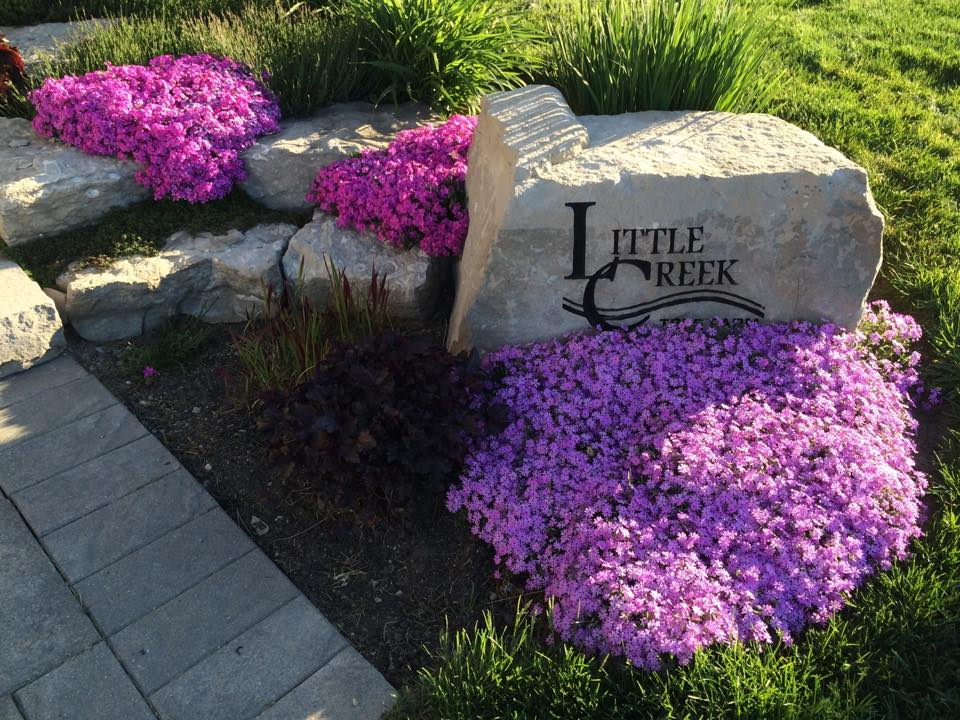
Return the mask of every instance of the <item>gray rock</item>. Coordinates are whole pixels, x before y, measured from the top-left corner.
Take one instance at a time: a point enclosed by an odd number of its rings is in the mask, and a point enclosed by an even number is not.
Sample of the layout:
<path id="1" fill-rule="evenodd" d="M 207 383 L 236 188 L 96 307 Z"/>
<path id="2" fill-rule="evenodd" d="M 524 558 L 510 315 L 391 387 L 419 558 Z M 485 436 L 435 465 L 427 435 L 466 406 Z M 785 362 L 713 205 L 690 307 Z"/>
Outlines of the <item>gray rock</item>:
<path id="1" fill-rule="evenodd" d="M 40 137 L 25 119 L 0 118 L 0 237 L 9 245 L 23 244 L 40 238 L 54 236 L 75 228 L 94 223 L 110 210 L 146 200 L 149 191 L 134 182 L 136 164 L 110 157 L 89 155 L 59 142 Z"/>
<path id="2" fill-rule="evenodd" d="M 29 73 L 32 66 L 55 58 L 64 44 L 76 40 L 106 24 L 105 20 L 94 19 L 71 22 L 44 23 L 36 25 L 19 27 L 0 27 L 0 36 L 6 37 L 12 45 L 18 48 Z"/>
<path id="3" fill-rule="evenodd" d="M 397 132 L 424 124 L 431 118 L 423 106 L 409 104 L 393 108 L 377 108 L 364 102 L 331 105 L 310 119 L 282 122 L 280 132 L 262 138 L 242 154 L 247 171 L 247 179 L 239 185 L 254 199 L 270 208 L 286 210 L 307 209 L 311 206 L 305 198 L 311 183 L 320 168 L 366 149 L 380 149 L 387 146 Z"/>
<path id="4" fill-rule="evenodd" d="M 0 257 L 0 378 L 16 373 L 54 358 L 64 350 L 66 345 L 62 324 L 54 303 L 23 271 L 18 265 Z"/>
<path id="5" fill-rule="evenodd" d="M 458 289 L 448 337 L 450 349 L 476 347 L 482 350 L 555 336 L 597 325 L 624 326 L 682 318 L 753 318 L 767 321 L 828 320 L 851 329 L 858 321 L 881 260 L 883 220 L 873 200 L 864 170 L 808 133 L 770 115 L 706 112 L 652 112 L 575 118 L 556 89 L 532 86 L 485 97 L 470 155 L 467 187 L 471 224 L 459 270 Z"/>
<path id="6" fill-rule="evenodd" d="M 74 658 L 17 692 L 15 696 L 29 718 L 56 720 L 153 720 L 154 716 L 147 704 L 106 644 L 100 643 L 90 650 Z"/>
<path id="7" fill-rule="evenodd" d="M 389 314 L 399 321 L 415 323 L 429 316 L 434 311 L 447 264 L 443 258 L 429 258 L 419 250 L 402 251 L 382 243 L 373 235 L 337 227 L 334 219 L 317 211 L 314 220 L 294 235 L 283 259 L 283 270 L 288 282 L 318 306 L 327 305 L 332 296 L 327 258 L 345 274 L 351 286 L 364 294 L 369 286 L 374 267 L 382 278 L 385 274 L 389 293 L 388 302 Z"/>
<path id="8" fill-rule="evenodd" d="M 138 336 L 155 328 L 178 314 L 195 315 L 210 323 L 242 322 L 249 313 L 262 311 L 264 286 L 282 287 L 280 262 L 289 239 L 297 230 L 292 224 L 257 225 L 246 232 L 232 230 L 222 235 L 177 233 L 169 238 L 162 253 L 152 257 L 135 256 L 119 259 L 106 268 L 70 269 L 58 279 L 58 285 L 66 291 L 66 312 L 74 329 L 86 340 L 101 342 Z"/>

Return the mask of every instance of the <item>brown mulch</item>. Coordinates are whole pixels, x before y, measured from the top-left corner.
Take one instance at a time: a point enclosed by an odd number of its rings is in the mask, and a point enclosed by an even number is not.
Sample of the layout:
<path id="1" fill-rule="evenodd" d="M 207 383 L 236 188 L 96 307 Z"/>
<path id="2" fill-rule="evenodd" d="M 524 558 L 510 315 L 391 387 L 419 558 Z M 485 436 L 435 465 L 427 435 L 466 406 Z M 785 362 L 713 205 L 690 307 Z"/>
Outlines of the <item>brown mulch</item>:
<path id="1" fill-rule="evenodd" d="M 471 626 L 485 608 L 508 614 L 516 605 L 516 589 L 506 583 L 494 584 L 492 555 L 486 546 L 471 535 L 464 519 L 445 510 L 443 494 L 419 498 L 414 507 L 404 507 L 361 496 L 344 487 L 320 487 L 304 471 L 288 477 L 270 462 L 256 427 L 254 414 L 240 401 L 229 378 L 236 375 L 228 327 L 211 328 L 208 339 L 187 366 L 164 371 L 147 385 L 139 372 L 124 369 L 119 358 L 131 342 L 96 344 L 70 337 L 71 354 L 121 399 L 211 493 L 217 501 L 339 629 L 396 687 L 412 679 L 419 667 L 431 664 L 428 650 L 435 650 L 447 620 L 451 629 Z"/>

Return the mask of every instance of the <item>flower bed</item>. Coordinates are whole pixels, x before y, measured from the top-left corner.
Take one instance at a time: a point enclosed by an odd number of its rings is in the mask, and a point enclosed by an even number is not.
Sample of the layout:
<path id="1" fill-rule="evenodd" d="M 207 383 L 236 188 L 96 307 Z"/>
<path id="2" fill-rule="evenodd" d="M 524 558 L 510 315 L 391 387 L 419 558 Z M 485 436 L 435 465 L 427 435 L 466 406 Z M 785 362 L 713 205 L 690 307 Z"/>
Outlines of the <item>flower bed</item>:
<path id="1" fill-rule="evenodd" d="M 374 230 L 381 241 L 399 248 L 418 246 L 427 254 L 433 256 L 461 255 L 468 228 L 465 189 L 467 158 L 476 121 L 474 117 L 454 116 L 441 126 L 421 128 L 400 132 L 386 150 L 362 152 L 359 156 L 334 163 L 320 170 L 307 195 L 307 200 L 317 204 L 323 211 L 337 215 L 337 225 L 362 231 Z"/>
<path id="2" fill-rule="evenodd" d="M 253 76 L 245 66 L 227 58 L 218 59 L 208 55 L 187 55 L 177 58 L 162 56 L 152 59 L 148 65 L 110 66 L 105 70 L 81 76 L 47 80 L 29 96 L 38 111 L 33 123 L 39 134 L 58 138 L 88 153 L 134 160 L 142 165 L 136 180 L 154 191 L 154 197 L 203 202 L 224 197 L 245 175 L 240 153 L 262 135 L 277 130 L 280 113 L 276 100 Z"/>
<path id="3" fill-rule="evenodd" d="M 915 468 L 909 391 L 917 389 L 916 356 L 906 347 L 920 336 L 918 325 L 878 304 L 867 313 L 863 332 L 847 333 L 831 326 L 746 324 L 742 329 L 685 322 L 624 333 L 586 335 L 518 348 L 509 346 L 486 357 L 487 393 L 474 401 L 506 404 L 510 412 L 508 429 L 473 445 L 460 482 L 447 497 L 450 510 L 465 509 L 476 534 L 493 546 L 499 562 L 556 601 L 553 618 L 560 635 L 596 651 L 625 655 L 635 666 L 658 669 L 665 655 L 687 663 L 697 649 L 717 642 L 790 640 L 809 622 L 823 622 L 870 572 L 905 556 L 918 531 L 925 478 Z"/>

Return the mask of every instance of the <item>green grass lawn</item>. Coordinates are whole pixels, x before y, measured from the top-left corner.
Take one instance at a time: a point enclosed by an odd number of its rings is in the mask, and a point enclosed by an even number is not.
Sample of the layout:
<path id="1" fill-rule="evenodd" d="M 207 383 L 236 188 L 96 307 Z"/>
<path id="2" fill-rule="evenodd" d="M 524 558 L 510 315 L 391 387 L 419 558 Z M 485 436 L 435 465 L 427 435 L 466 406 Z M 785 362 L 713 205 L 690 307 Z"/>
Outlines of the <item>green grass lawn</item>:
<path id="1" fill-rule="evenodd" d="M 773 27 L 767 68 L 777 75 L 771 111 L 803 127 L 867 168 L 877 201 L 887 218 L 885 259 L 878 291 L 902 311 L 917 315 L 928 337 L 929 375 L 949 393 L 945 411 L 949 429 L 935 456 L 926 537 L 916 545 L 914 558 L 873 579 L 852 600 L 850 607 L 824 627 L 811 629 L 796 645 L 758 652 L 749 648 L 720 648 L 703 652 L 687 667 L 656 674 L 634 673 L 613 660 L 588 659 L 566 647 L 547 648 L 532 637 L 539 630 L 528 621 L 507 629 L 485 628 L 450 638 L 449 649 L 417 687 L 406 688 L 394 718 L 932 718 L 960 718 L 960 294 L 960 2 L 952 0 L 779 0 L 769 5 Z"/>

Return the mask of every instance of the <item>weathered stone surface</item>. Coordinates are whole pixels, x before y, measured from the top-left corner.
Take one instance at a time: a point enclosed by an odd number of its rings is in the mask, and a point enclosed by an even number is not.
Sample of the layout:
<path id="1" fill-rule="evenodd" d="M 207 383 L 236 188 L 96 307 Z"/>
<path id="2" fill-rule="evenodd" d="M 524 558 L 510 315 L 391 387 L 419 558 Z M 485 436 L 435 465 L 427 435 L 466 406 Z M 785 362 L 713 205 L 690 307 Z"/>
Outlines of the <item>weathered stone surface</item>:
<path id="1" fill-rule="evenodd" d="M 333 218 L 317 211 L 312 221 L 293 236 L 283 260 L 283 271 L 289 283 L 297 287 L 313 302 L 322 306 L 331 300 L 331 287 L 325 258 L 330 258 L 338 270 L 343 270 L 352 287 L 365 293 L 369 285 L 373 268 L 382 278 L 385 274 L 389 291 L 388 305 L 391 315 L 400 321 L 415 322 L 429 316 L 434 310 L 447 265 L 445 259 L 428 257 L 419 250 L 402 251 L 384 244 L 371 234 L 362 234 L 347 228 L 339 228 Z"/>
<path id="2" fill-rule="evenodd" d="M 90 650 L 74 658 L 17 692 L 16 697 L 29 719 L 58 720 L 154 720 L 154 716 L 147 704 L 105 643 L 100 643 Z"/>
<path id="3" fill-rule="evenodd" d="M 537 340 L 596 325 L 624 326 L 683 317 L 759 318 L 766 321 L 829 320 L 849 328 L 856 325 L 880 263 L 883 220 L 874 203 L 864 170 L 808 133 L 770 115 L 705 112 L 653 112 L 575 118 L 554 88 L 532 86 L 485 97 L 471 151 L 467 184 L 471 224 L 459 270 L 459 285 L 448 337 L 450 347 L 488 350 L 504 344 Z"/>
<path id="4" fill-rule="evenodd" d="M 430 120 L 424 106 L 413 105 L 376 109 L 365 102 L 331 105 L 312 118 L 281 123 L 281 131 L 261 138 L 242 155 L 249 176 L 240 186 L 254 199 L 270 208 L 286 210 L 308 209 L 311 205 L 304 199 L 319 169 L 366 149 L 380 149 L 387 146 L 398 131 L 414 128 Z"/>
<path id="5" fill-rule="evenodd" d="M 69 269 L 57 282 L 66 293 L 66 312 L 74 329 L 87 340 L 101 342 L 138 336 L 153 329 L 178 314 L 195 315 L 210 323 L 242 322 L 248 313 L 262 310 L 264 285 L 282 287 L 280 262 L 288 241 L 297 229 L 289 224 L 259 225 L 244 232 L 234 229 L 223 235 L 177 233 L 170 237 L 161 253 L 153 257 L 134 256 L 117 260 L 107 268 Z"/>
<path id="6" fill-rule="evenodd" d="M 54 303 L 26 274 L 18 265 L 0 257 L 0 378 L 7 376 L 52 359 L 61 353 L 66 346 L 62 325 Z"/>
<path id="7" fill-rule="evenodd" d="M 130 623 L 141 618 L 254 548 L 253 543 L 221 509 L 215 508 L 78 583 L 75 588 L 83 603 L 104 633 L 112 635 Z"/>
<path id="8" fill-rule="evenodd" d="M 76 521 L 45 536 L 43 543 L 51 557 L 71 583 L 75 583 L 180 526 L 214 506 L 215 502 L 185 470 L 179 470 Z"/>
<path id="9" fill-rule="evenodd" d="M 211 653 L 242 633 L 298 595 L 298 591 L 269 559 L 258 550 L 249 553 L 113 636 L 112 645 L 140 687 L 147 693 L 152 693 Z"/>
<path id="10" fill-rule="evenodd" d="M 13 507 L 6 499 L 0 496 L 0 649 L 0 696 L 7 694 L 94 644 L 100 637 L 80 606 Z"/>
<path id="11" fill-rule="evenodd" d="M 0 237 L 9 245 L 17 245 L 93 223 L 110 210 L 144 200 L 148 197 L 148 191 L 134 182 L 135 164 L 109 157 L 89 155 L 59 142 L 40 137 L 25 119 L 0 118 Z"/>
<path id="12" fill-rule="evenodd" d="M 164 720 L 233 720 L 255 716 L 265 708 L 286 694 L 337 654 L 347 643 L 336 630 L 303 596 L 299 596 L 149 697 Z"/>
<path id="13" fill-rule="evenodd" d="M 394 704 L 396 693 L 379 672 L 352 647 L 346 647 L 328 663 L 265 712 L 258 716 L 257 720 L 291 720 L 295 718 L 328 718 L 332 720 L 378 720 Z"/>
<path id="14" fill-rule="evenodd" d="M 96 19 L 71 22 L 44 23 L 36 25 L 19 27 L 0 27 L 0 36 L 6 37 L 12 45 L 18 48 L 29 71 L 31 65 L 55 58 L 61 46 L 91 32 L 106 22 L 102 20 Z"/>

